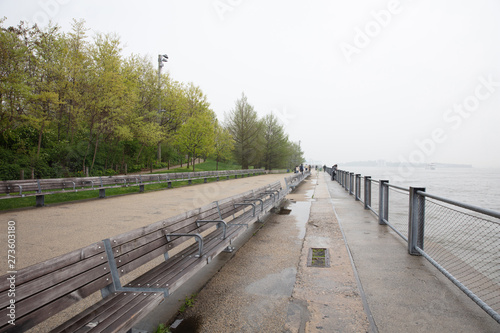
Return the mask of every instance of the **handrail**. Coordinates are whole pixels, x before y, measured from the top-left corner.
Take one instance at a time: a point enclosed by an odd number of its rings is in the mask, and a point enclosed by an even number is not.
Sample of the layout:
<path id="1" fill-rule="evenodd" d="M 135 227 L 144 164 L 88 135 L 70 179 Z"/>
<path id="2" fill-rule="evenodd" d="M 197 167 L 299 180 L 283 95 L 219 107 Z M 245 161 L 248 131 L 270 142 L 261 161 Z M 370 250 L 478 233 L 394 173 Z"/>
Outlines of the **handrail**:
<path id="1" fill-rule="evenodd" d="M 453 205 L 466 209 L 480 213 L 486 215 L 500 219 L 500 212 L 489 209 L 483 208 L 476 206 L 460 202 L 435 195 L 425 192 L 421 191 L 417 191 L 418 194 L 427 197 L 440 201 Z"/>

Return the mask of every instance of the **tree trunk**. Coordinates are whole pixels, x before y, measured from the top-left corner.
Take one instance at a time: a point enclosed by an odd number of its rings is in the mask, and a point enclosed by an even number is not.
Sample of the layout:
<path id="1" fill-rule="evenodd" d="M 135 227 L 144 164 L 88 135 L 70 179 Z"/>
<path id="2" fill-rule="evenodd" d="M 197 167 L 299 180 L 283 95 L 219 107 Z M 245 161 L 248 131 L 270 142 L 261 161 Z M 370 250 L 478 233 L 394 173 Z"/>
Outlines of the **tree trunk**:
<path id="1" fill-rule="evenodd" d="M 92 163 L 90 168 L 90 172 L 92 172 L 95 161 L 98 148 L 99 138 L 99 134 L 96 139 L 95 147 L 94 152 Z"/>
<path id="2" fill-rule="evenodd" d="M 39 132 L 38 143 L 37 150 L 37 154 L 36 156 L 38 161 L 38 159 L 40 154 L 42 138 L 43 134 L 44 127 L 44 123 L 42 120 L 42 125 Z"/>
<path id="3" fill-rule="evenodd" d="M 82 168 L 84 174 L 85 172 L 85 166 L 86 160 L 88 153 L 89 150 L 91 145 L 93 130 L 92 132 L 92 127 L 89 132 L 89 136 L 87 148 L 85 152 L 84 158 L 83 159 L 83 163 Z"/>
<path id="4" fill-rule="evenodd" d="M 195 172 L 195 161 L 196 157 L 195 150 L 193 152 L 192 160 L 193 172 Z"/>
<path id="5" fill-rule="evenodd" d="M 137 157 L 136 160 L 137 164 L 139 162 L 139 158 L 143 149 L 145 145 L 143 144 L 142 144 Z"/>

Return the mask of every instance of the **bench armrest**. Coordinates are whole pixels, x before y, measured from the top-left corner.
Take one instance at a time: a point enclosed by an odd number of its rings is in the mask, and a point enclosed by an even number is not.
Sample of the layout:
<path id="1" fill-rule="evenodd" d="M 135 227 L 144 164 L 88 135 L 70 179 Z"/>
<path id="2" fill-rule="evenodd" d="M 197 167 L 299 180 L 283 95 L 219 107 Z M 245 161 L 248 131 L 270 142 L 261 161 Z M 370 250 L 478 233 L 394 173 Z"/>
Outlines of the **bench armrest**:
<path id="1" fill-rule="evenodd" d="M 203 238 L 200 234 L 196 233 L 195 234 L 183 233 L 173 233 L 171 234 L 167 234 L 165 235 L 168 242 L 172 241 L 171 240 L 171 237 L 194 237 L 198 243 L 199 247 L 199 251 L 197 255 L 194 256 L 200 258 L 202 257 L 203 245 Z"/>
<path id="2" fill-rule="evenodd" d="M 110 239 L 103 240 L 105 249 L 107 256 L 109 266 L 112 279 L 112 284 L 102 291 L 104 298 L 106 293 L 121 292 L 152 292 L 156 293 L 159 292 L 164 293 L 164 297 L 168 297 L 169 293 L 168 288 L 151 288 L 129 287 L 123 287 L 120 280 L 118 270 L 112 248 L 111 244 Z"/>
<path id="3" fill-rule="evenodd" d="M 253 208 L 253 216 L 255 216 L 256 209 L 256 205 L 253 203 L 236 203 L 235 202 L 234 207 L 241 206 L 252 206 Z"/>
<path id="4" fill-rule="evenodd" d="M 202 223 L 217 223 L 222 224 L 223 228 L 223 239 L 227 238 L 226 237 L 227 224 L 224 220 L 220 219 L 218 220 L 197 220 L 196 223 L 199 228 L 201 222 Z"/>

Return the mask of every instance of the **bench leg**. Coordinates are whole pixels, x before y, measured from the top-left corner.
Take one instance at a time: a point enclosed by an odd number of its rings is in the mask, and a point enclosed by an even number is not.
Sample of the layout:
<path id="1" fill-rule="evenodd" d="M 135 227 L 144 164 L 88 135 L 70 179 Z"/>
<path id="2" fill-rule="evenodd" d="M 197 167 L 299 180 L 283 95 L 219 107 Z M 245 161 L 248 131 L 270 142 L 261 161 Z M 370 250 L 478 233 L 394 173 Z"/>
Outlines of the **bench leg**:
<path id="1" fill-rule="evenodd" d="M 43 207 L 44 205 L 44 197 L 46 197 L 42 194 L 38 194 L 37 196 L 36 194 L 36 207 Z"/>

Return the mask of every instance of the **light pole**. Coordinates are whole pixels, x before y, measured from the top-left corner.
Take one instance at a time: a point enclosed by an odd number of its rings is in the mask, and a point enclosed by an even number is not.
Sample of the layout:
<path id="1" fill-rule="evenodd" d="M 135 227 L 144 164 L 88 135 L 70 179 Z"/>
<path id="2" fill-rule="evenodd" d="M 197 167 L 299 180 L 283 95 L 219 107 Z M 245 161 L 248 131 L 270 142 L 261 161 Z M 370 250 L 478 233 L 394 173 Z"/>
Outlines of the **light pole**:
<path id="1" fill-rule="evenodd" d="M 161 98 L 162 100 L 161 91 L 161 70 L 164 65 L 163 63 L 168 61 L 168 56 L 165 54 L 161 55 L 160 53 L 158 56 L 158 75 L 159 99 L 158 114 L 160 115 L 162 111 L 161 106 Z M 161 162 L 161 142 L 162 141 L 158 142 L 158 151 L 157 156 L 158 162 Z M 160 119 L 160 126 L 161 124 L 161 117 Z"/>

